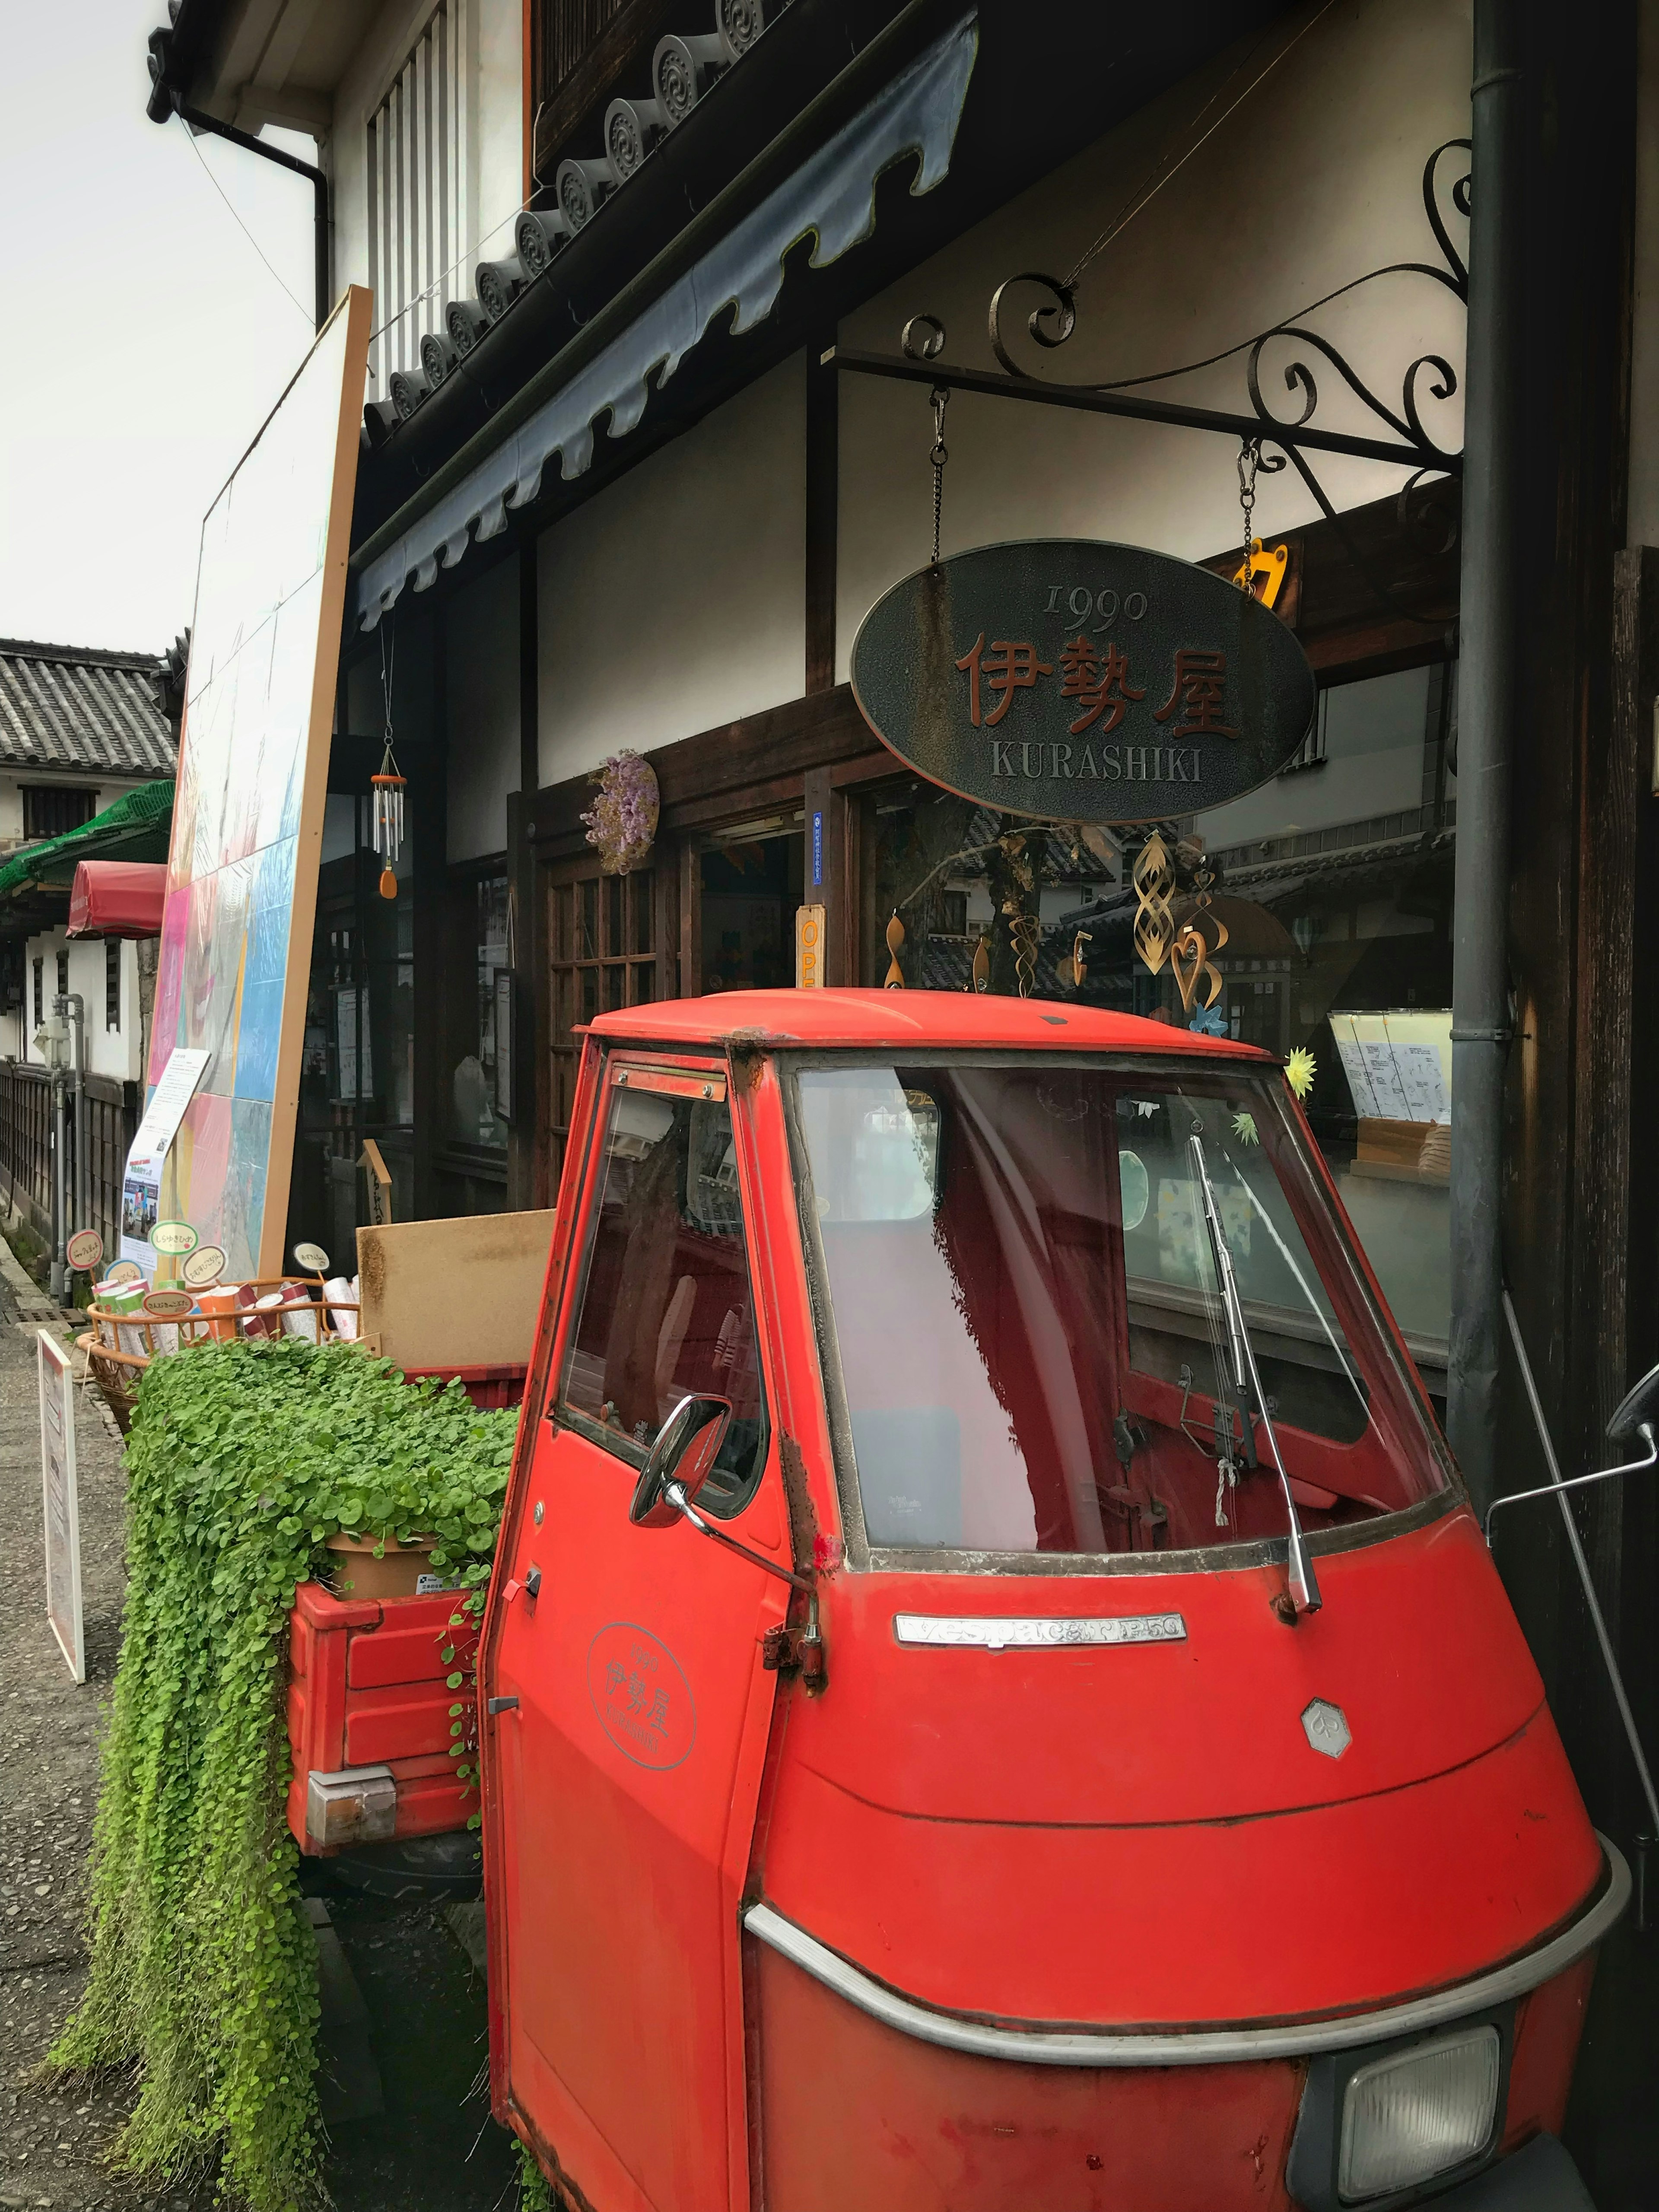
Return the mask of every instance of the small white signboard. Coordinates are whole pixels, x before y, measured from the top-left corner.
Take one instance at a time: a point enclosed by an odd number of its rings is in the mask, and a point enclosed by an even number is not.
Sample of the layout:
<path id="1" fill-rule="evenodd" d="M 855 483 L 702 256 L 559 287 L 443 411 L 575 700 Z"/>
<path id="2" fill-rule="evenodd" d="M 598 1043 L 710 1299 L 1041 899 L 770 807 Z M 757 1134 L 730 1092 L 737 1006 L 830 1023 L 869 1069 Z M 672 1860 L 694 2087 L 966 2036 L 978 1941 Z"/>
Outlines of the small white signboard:
<path id="1" fill-rule="evenodd" d="M 148 1278 L 154 1275 L 156 1255 L 149 1239 L 160 1218 L 161 1182 L 165 1159 L 210 1055 L 206 1048 L 175 1047 L 150 1097 L 134 1137 L 125 1170 L 119 1241 L 119 1257 L 135 1262 Z"/>
<path id="2" fill-rule="evenodd" d="M 86 1680 L 82 1603 L 72 1364 L 67 1351 L 47 1330 L 38 1331 L 46 1601 L 47 1618 L 77 1684 Z"/>

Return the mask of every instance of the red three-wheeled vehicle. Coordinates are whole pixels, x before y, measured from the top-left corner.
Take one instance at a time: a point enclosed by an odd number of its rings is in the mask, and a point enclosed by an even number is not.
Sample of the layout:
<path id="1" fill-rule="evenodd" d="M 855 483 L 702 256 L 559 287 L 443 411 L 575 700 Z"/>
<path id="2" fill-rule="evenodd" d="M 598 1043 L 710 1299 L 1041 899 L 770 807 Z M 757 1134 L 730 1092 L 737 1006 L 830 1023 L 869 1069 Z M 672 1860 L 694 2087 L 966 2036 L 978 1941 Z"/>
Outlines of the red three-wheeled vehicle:
<path id="1" fill-rule="evenodd" d="M 1524 1643 L 1404 1348 L 1278 1064 L 1247 1047 L 1083 1008 L 983 997 L 826 990 L 709 997 L 604 1016 L 586 1036 L 543 1310 L 480 1661 L 495 2100 L 569 2205 L 601 2212 L 1335 2212 L 1435 2203 L 1453 2212 L 1559 2212 L 1590 2203 L 1558 2137 L 1598 1942 L 1626 1901 L 1624 1862 L 1589 1826 Z"/>

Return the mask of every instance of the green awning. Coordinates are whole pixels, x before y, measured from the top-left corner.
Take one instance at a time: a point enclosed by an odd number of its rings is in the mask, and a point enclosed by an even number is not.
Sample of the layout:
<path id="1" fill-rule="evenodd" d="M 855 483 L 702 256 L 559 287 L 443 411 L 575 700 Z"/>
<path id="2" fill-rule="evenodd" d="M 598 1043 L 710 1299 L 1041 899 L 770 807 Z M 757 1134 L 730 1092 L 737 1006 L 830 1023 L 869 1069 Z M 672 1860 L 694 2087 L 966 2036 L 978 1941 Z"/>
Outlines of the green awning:
<path id="1" fill-rule="evenodd" d="M 13 901 L 38 890 L 68 894 L 78 864 L 86 859 L 165 863 L 168 857 L 174 784 L 170 777 L 130 790 L 82 826 L 19 851 L 0 866 L 0 901 Z"/>

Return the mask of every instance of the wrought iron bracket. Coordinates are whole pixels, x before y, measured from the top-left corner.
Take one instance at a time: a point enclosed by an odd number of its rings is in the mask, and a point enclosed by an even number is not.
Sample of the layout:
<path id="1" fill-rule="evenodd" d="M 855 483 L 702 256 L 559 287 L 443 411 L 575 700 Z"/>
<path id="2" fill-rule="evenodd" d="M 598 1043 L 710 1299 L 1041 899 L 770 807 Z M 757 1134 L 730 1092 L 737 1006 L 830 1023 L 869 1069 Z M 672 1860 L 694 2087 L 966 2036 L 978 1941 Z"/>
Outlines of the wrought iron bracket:
<path id="1" fill-rule="evenodd" d="M 921 313 L 906 321 L 896 356 L 834 347 L 819 357 L 835 370 L 1224 435 L 1258 450 L 1267 474 L 1292 465 L 1381 599 L 1416 622 L 1437 625 L 1444 619 L 1407 608 L 1395 586 L 1370 574 L 1307 457 L 1324 453 L 1399 465 L 1412 471 L 1399 495 L 1400 521 L 1405 526 L 1413 495 L 1427 477 L 1457 478 L 1462 474 L 1462 450 L 1439 443 L 1425 422 L 1422 398 L 1447 402 L 1458 392 L 1458 374 L 1443 355 L 1424 351 L 1405 367 L 1397 405 L 1381 398 L 1331 342 L 1301 319 L 1283 322 L 1205 360 L 1114 384 L 1059 384 L 1035 376 L 1015 360 L 1003 328 L 1006 297 L 1017 286 L 1036 287 L 1048 296 L 1025 318 L 1028 337 L 1045 352 L 1063 347 L 1078 325 L 1074 283 L 1028 270 L 999 284 L 988 305 L 988 337 L 1000 371 L 961 368 L 941 361 L 947 334 L 938 318 Z M 1469 149 L 1469 140 L 1457 137 L 1433 149 L 1420 179 L 1425 215 L 1443 261 L 1387 264 L 1344 284 L 1301 312 L 1304 316 L 1385 276 L 1410 274 L 1441 286 L 1468 307 L 1468 264 L 1454 244 L 1440 203 L 1443 157 Z M 1249 411 L 1201 407 L 1150 397 L 1134 388 L 1211 368 L 1242 356 Z M 1322 396 L 1310 357 L 1321 361 L 1389 434 L 1364 436 L 1321 427 L 1313 421 Z M 1263 357 L 1279 343 L 1295 349 L 1282 371 L 1284 389 L 1298 409 L 1291 420 L 1271 412 L 1263 388 Z M 1464 217 L 1469 213 L 1470 178 L 1467 165 L 1449 187 L 1449 204 Z"/>
<path id="2" fill-rule="evenodd" d="M 1100 387 L 1055 384 L 1026 377 L 970 370 L 940 362 L 866 352 L 836 346 L 823 356 L 823 364 L 846 373 L 866 374 L 1098 414 L 1208 431 L 1249 441 L 1267 440 L 1282 446 L 1462 474 L 1462 454 L 1428 450 L 1403 441 L 1362 438 L 1304 425 L 1280 425 L 1264 414 L 1245 415 L 1146 399 Z M 1280 332 L 1272 331 L 1251 343 L 1259 344 Z"/>

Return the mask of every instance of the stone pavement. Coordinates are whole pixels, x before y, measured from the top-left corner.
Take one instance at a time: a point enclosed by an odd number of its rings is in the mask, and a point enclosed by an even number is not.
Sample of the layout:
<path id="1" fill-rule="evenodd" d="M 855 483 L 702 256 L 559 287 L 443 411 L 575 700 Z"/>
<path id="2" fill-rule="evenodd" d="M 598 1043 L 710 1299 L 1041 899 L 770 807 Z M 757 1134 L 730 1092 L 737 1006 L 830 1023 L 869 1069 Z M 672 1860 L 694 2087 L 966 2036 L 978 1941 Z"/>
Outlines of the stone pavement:
<path id="1" fill-rule="evenodd" d="M 33 2070 L 77 1998 L 84 1977 L 85 1864 L 95 1802 L 98 1736 L 118 1655 L 123 1587 L 124 1474 L 119 1439 L 96 1391 L 77 1393 L 77 1445 L 87 1684 L 76 1686 L 45 1619 L 35 1330 L 52 1310 L 0 1240 L 0 1555 L 10 1561 L 9 1603 L 0 1610 L 0 2207 L 71 2207 L 81 2212 L 208 2212 L 211 2182 L 165 2190 L 112 2172 L 100 2159 L 131 2102 L 131 2083 L 119 2077 L 69 2086 L 41 2083 Z M 386 1904 L 335 1891 L 326 1899 L 354 2002 L 343 2032 L 365 2042 L 368 2078 L 378 2069 L 384 2111 L 334 2128 L 326 2179 L 339 2212 L 503 2212 L 516 2203 L 512 2144 L 491 2120 L 483 2081 L 488 2051 L 483 1982 L 435 1908 Z"/>

